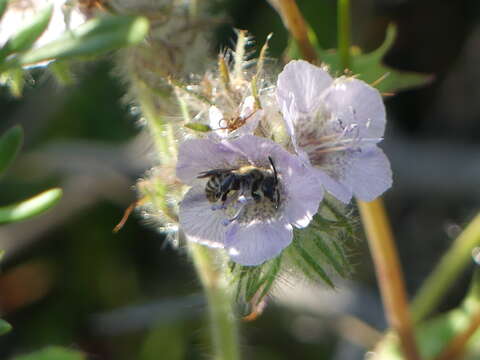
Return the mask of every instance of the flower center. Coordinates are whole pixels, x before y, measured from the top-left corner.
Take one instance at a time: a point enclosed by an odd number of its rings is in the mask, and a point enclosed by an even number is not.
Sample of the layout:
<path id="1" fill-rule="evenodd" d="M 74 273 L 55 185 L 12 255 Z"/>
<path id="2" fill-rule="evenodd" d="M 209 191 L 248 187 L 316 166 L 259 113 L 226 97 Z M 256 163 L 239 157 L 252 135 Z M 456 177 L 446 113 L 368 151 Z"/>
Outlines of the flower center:
<path id="1" fill-rule="evenodd" d="M 379 142 L 382 138 L 370 138 L 362 136 L 359 125 L 355 123 L 344 125 L 341 119 L 335 119 L 325 123 L 319 130 L 313 129 L 306 131 L 302 131 L 299 137 L 299 146 L 308 153 L 310 159 L 315 166 L 323 163 L 325 159 L 325 155 L 336 152 L 347 151 L 360 151 L 362 147 Z M 367 128 L 370 126 L 367 121 Z"/>

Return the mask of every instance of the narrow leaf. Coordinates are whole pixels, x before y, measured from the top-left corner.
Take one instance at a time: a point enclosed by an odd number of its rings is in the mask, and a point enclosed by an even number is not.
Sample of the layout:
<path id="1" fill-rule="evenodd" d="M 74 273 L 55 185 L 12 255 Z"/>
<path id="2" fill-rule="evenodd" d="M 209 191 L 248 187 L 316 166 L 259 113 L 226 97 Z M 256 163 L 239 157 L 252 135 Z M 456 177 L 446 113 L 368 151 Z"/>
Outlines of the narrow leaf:
<path id="1" fill-rule="evenodd" d="M 293 241 L 294 246 L 296 251 L 310 268 L 326 283 L 331 287 L 334 288 L 334 284 L 321 265 L 302 247 L 301 246 L 298 241 Z"/>
<path id="2" fill-rule="evenodd" d="M 248 268 L 248 274 L 247 281 L 245 287 L 245 297 L 248 302 L 254 295 L 261 285 L 260 279 L 261 271 L 261 266 L 256 266 L 258 267 Z"/>
<path id="3" fill-rule="evenodd" d="M 16 222 L 35 216 L 49 209 L 59 201 L 62 195 L 62 190 L 58 188 L 54 188 L 21 202 L 11 205 L 3 207 L 0 207 L 0 224 Z"/>
<path id="4" fill-rule="evenodd" d="M 49 66 L 49 70 L 52 71 L 53 74 L 57 80 L 61 85 L 66 86 L 70 85 L 74 83 L 74 76 L 71 71 L 68 63 L 64 61 L 55 61 Z"/>
<path id="5" fill-rule="evenodd" d="M 13 53 L 25 51 L 29 49 L 47 28 L 52 15 L 53 9 L 51 5 L 37 13 L 26 26 L 20 28 L 7 42 L 0 51 L 0 59 L 2 59 Z"/>
<path id="6" fill-rule="evenodd" d="M 8 88 L 10 93 L 13 97 L 18 98 L 22 96 L 24 86 L 25 82 L 25 73 L 22 68 L 16 67 L 9 70 L 5 72 L 0 74 L 0 84 L 4 84 Z"/>
<path id="7" fill-rule="evenodd" d="M 51 346 L 36 352 L 26 355 L 15 357 L 14 360 L 86 360 L 86 357 L 80 352 L 73 350 L 57 346 Z"/>
<path id="8" fill-rule="evenodd" d="M 328 261 L 339 275 L 344 276 L 345 276 L 345 272 L 342 266 L 337 259 L 337 258 L 333 253 L 331 249 L 325 242 L 323 238 L 318 234 L 316 234 L 313 239 L 313 240 L 315 244 L 326 258 Z"/>
<path id="9" fill-rule="evenodd" d="M 266 278 L 264 283 L 262 292 L 260 296 L 259 295 L 259 299 L 262 299 L 267 295 L 271 288 L 274 282 L 277 278 L 278 273 L 280 272 L 281 266 L 280 267 L 281 263 L 282 256 L 280 254 L 279 256 L 273 260 L 268 276 L 264 277 Z"/>
<path id="10" fill-rule="evenodd" d="M 202 132 L 208 132 L 212 130 L 210 126 L 204 124 L 196 123 L 188 123 L 184 125 L 185 127 L 195 131 Z"/>
<path id="11" fill-rule="evenodd" d="M 70 59 L 76 57 L 85 57 L 98 55 L 116 49 L 137 43 L 143 40 L 148 31 L 149 25 L 147 18 L 136 16 L 107 16 L 105 17 L 93 19 L 74 30 L 66 33 L 57 40 L 40 47 L 29 51 L 8 63 L 7 66 L 23 66 L 54 59 Z"/>
<path id="12" fill-rule="evenodd" d="M 0 174 L 4 173 L 14 160 L 20 149 L 22 145 L 23 139 L 23 129 L 18 125 L 11 128 L 4 133 L 0 138 Z"/>
<path id="13" fill-rule="evenodd" d="M 258 267 L 262 271 L 265 267 L 269 268 L 262 274 L 260 273 L 257 277 L 256 275 L 255 283 L 246 295 L 246 300 L 251 301 L 261 288 L 262 292 L 258 299 L 259 301 L 267 294 L 274 282 L 280 269 L 281 255 L 270 261 L 266 264 Z"/>
<path id="14" fill-rule="evenodd" d="M 8 3 L 9 0 L 0 0 L 0 21 L 3 16 L 7 7 Z"/>
<path id="15" fill-rule="evenodd" d="M 11 331 L 12 327 L 9 323 L 2 319 L 0 319 L 0 335 L 3 335 Z"/>

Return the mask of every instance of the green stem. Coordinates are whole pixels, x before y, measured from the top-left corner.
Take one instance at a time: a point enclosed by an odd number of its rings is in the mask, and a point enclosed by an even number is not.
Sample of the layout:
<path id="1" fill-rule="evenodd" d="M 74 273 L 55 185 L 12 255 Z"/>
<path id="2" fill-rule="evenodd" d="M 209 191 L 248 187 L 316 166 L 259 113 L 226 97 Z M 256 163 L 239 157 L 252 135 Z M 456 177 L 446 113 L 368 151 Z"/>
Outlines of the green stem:
<path id="1" fill-rule="evenodd" d="M 214 347 L 215 360 L 240 360 L 238 345 L 238 332 L 236 320 L 232 308 L 232 299 L 226 287 L 226 278 L 220 267 L 214 262 L 212 250 L 204 246 L 189 242 L 188 245 L 195 267 L 202 284 L 207 297 L 210 319 L 210 324 Z"/>
<path id="2" fill-rule="evenodd" d="M 418 322 L 422 320 L 432 312 L 458 276 L 467 267 L 471 260 L 471 253 L 474 247 L 480 245 L 480 214 L 478 214 L 458 237 L 454 242 L 451 247 L 438 264 L 434 270 L 427 278 L 413 300 L 412 307 L 413 318 L 414 322 Z"/>
<path id="3" fill-rule="evenodd" d="M 350 0 L 338 0 L 338 24 L 337 22 L 338 30 L 338 49 L 340 56 L 340 62 L 342 69 L 346 70 L 351 68 L 350 50 L 350 46 L 351 42 L 350 37 L 351 32 L 350 29 Z"/>
<path id="4" fill-rule="evenodd" d="M 156 108 L 155 102 L 153 98 L 152 92 L 145 83 L 133 75 L 132 78 L 132 85 L 136 94 L 137 100 L 141 108 L 147 127 L 154 141 L 157 156 L 162 164 L 169 163 L 172 161 L 171 155 L 171 148 L 176 145 L 170 141 L 172 141 L 166 134 L 167 125 L 161 114 Z"/>

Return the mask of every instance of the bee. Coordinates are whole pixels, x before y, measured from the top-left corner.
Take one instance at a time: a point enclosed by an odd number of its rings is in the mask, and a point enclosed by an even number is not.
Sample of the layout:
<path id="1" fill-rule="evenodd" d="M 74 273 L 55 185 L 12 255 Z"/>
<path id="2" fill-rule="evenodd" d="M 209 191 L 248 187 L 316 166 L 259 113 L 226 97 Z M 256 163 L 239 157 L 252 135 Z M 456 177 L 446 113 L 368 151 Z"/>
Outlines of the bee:
<path id="1" fill-rule="evenodd" d="M 278 178 L 278 174 L 273 161 L 271 157 L 268 157 L 271 167 L 270 169 L 264 169 L 252 166 L 245 166 L 235 169 L 215 169 L 201 173 L 197 178 L 209 178 L 205 188 L 206 197 L 210 202 L 214 203 L 220 200 L 225 203 L 231 191 L 239 191 L 240 195 L 247 197 L 251 197 L 255 202 L 259 202 L 265 198 L 270 200 L 277 209 L 280 201 L 280 195 Z"/>

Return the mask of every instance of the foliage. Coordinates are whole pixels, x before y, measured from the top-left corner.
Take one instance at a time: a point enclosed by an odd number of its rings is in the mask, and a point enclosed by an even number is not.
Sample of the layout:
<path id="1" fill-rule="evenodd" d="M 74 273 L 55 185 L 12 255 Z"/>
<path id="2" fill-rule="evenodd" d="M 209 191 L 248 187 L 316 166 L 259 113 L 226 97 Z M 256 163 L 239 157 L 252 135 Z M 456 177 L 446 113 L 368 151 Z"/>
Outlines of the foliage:
<path id="1" fill-rule="evenodd" d="M 375 50 L 369 53 L 364 53 L 357 47 L 350 47 L 351 63 L 351 68 L 347 71 L 360 79 L 375 86 L 380 92 L 389 94 L 404 90 L 422 86 L 433 80 L 431 75 L 417 73 L 409 71 L 405 71 L 391 68 L 383 64 L 383 59 L 394 43 L 397 31 L 394 25 L 390 25 L 387 29 L 385 39 L 382 45 Z M 332 74 L 343 74 L 339 53 L 335 50 L 325 50 L 317 43 L 316 38 L 310 29 L 310 34 L 319 57 L 323 63 L 327 64 Z M 287 52 L 290 58 L 301 58 L 299 51 L 293 40 L 291 40 Z"/>
<path id="2" fill-rule="evenodd" d="M 64 348 L 57 346 L 51 346 L 42 350 L 26 355 L 15 357 L 14 360 L 85 360 L 86 358 L 82 353 L 77 351 Z"/>

